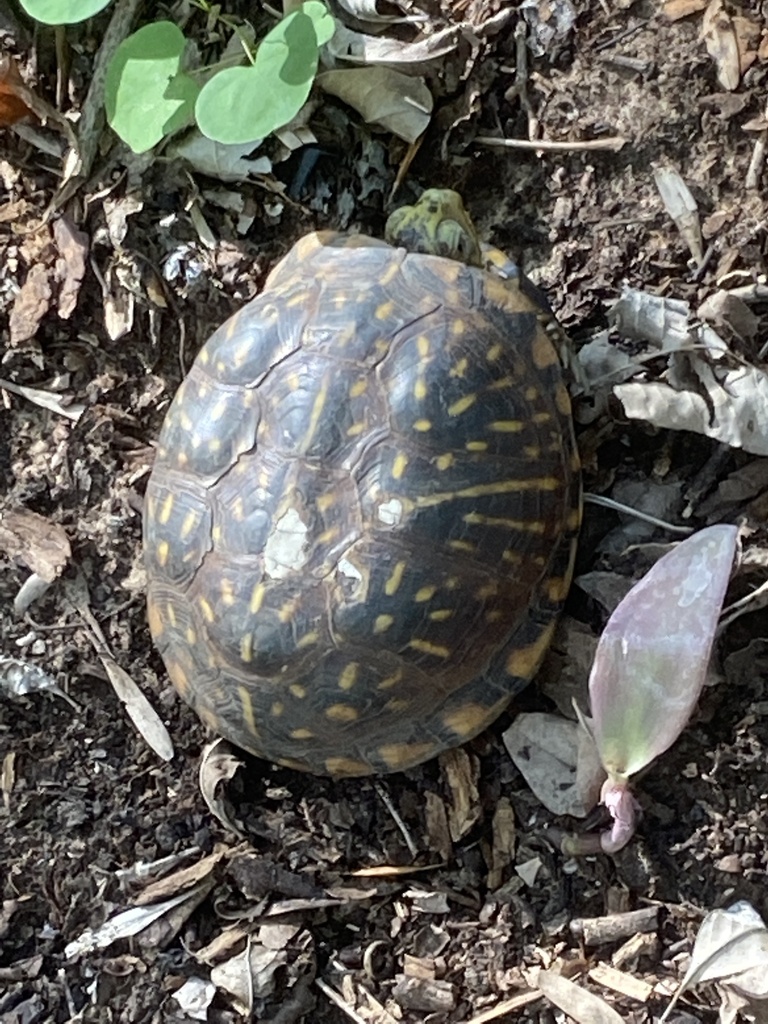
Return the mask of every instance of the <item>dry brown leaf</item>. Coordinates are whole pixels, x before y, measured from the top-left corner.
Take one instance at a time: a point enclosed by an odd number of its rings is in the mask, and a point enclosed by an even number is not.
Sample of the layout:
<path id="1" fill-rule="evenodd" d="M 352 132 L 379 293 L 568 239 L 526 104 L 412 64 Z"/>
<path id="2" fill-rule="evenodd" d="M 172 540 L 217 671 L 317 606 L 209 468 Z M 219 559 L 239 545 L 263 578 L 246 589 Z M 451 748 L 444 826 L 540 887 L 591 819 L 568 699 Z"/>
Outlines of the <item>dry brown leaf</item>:
<path id="1" fill-rule="evenodd" d="M 149 905 L 174 896 L 208 878 L 221 860 L 230 855 L 231 851 L 228 847 L 221 845 L 215 849 L 213 853 L 145 887 L 135 900 L 137 906 Z"/>
<path id="2" fill-rule="evenodd" d="M 673 22 L 680 19 L 702 11 L 706 8 L 709 0 L 666 0 L 662 12 L 664 17 L 668 20 Z"/>
<path id="3" fill-rule="evenodd" d="M 480 818 L 482 813 L 477 786 L 479 770 L 477 759 L 468 754 L 463 748 L 457 748 L 440 754 L 439 763 L 452 799 L 448 805 L 448 820 L 451 837 L 454 843 L 458 841 L 471 830 Z"/>
<path id="4" fill-rule="evenodd" d="M 317 76 L 317 84 L 327 92 L 337 97 L 358 111 L 368 123 L 376 124 L 390 131 L 407 142 L 412 143 L 421 136 L 429 124 L 433 107 L 433 98 L 423 79 L 406 75 L 385 67 L 367 67 L 329 71 Z"/>
<path id="5" fill-rule="evenodd" d="M 14 301 L 10 316 L 10 345 L 18 345 L 34 338 L 41 321 L 50 308 L 53 292 L 50 281 L 50 270 L 40 262 L 31 266 L 24 282 Z"/>
<path id="6" fill-rule="evenodd" d="M 65 530 L 59 525 L 34 512 L 24 509 L 5 513 L 0 522 L 0 548 L 11 558 L 22 563 L 48 583 L 59 577 L 71 557 L 71 547 Z"/>
<path id="7" fill-rule="evenodd" d="M 492 891 L 500 887 L 503 882 L 506 869 L 512 862 L 514 858 L 516 839 L 516 827 L 514 811 L 508 797 L 500 797 L 495 809 L 492 824 L 492 832 L 493 840 L 491 852 L 491 868 L 488 874 L 487 888 Z"/>
<path id="8" fill-rule="evenodd" d="M 89 248 L 89 240 L 87 234 L 78 230 L 67 217 L 61 216 L 53 223 L 53 235 L 59 254 L 55 266 L 55 276 L 59 283 L 58 316 L 67 320 L 75 309 L 80 289 L 86 270 L 86 259 Z"/>
<path id="9" fill-rule="evenodd" d="M 15 61 L 9 55 L 3 55 L 0 59 L 0 128 L 6 128 L 33 114 L 29 101 L 31 92 L 22 79 Z"/>
<path id="10" fill-rule="evenodd" d="M 579 1024 L 623 1024 L 621 1016 L 602 999 L 562 976 L 554 971 L 539 971 L 537 983 L 540 990 L 551 1002 Z"/>

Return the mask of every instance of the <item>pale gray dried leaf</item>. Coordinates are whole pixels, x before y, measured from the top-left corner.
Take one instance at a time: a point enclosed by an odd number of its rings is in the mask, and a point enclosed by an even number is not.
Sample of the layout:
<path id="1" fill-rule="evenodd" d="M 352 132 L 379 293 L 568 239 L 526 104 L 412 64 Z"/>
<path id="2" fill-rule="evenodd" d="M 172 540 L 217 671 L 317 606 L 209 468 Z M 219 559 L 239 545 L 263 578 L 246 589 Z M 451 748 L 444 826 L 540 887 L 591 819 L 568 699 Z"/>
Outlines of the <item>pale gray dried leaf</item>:
<path id="1" fill-rule="evenodd" d="M 668 1019 L 669 1015 L 684 991 L 692 986 L 717 979 L 729 979 L 732 983 L 745 973 L 757 970 L 765 974 L 765 967 L 768 962 L 768 930 L 758 912 L 747 901 L 740 901 L 725 909 L 720 909 L 710 912 L 703 920 L 693 947 L 690 965 L 673 998 L 662 1016 L 660 1024 Z"/>
<path id="2" fill-rule="evenodd" d="M 598 803 L 602 784 L 606 777 L 595 745 L 591 738 L 578 723 L 544 713 L 524 713 L 518 715 L 502 737 L 508 753 L 534 794 L 548 810 L 555 814 L 568 814 L 577 817 L 585 817 Z"/>
<path id="3" fill-rule="evenodd" d="M 653 170 L 654 180 L 667 212 L 674 221 L 697 263 L 701 263 L 703 256 L 703 242 L 697 204 L 690 190 L 677 169 L 670 166 L 660 166 Z"/>
<path id="4" fill-rule="evenodd" d="M 261 140 L 243 144 L 224 145 L 207 138 L 197 131 L 186 134 L 180 141 L 175 141 L 168 146 L 167 152 L 169 156 L 183 160 L 195 172 L 227 182 L 238 182 L 247 180 L 250 176 L 271 174 L 272 169 L 271 160 L 266 156 L 261 155 L 251 159 L 247 158 L 256 151 L 261 144 Z"/>
<path id="5" fill-rule="evenodd" d="M 732 92 L 738 88 L 741 76 L 741 66 L 738 41 L 733 21 L 725 9 L 722 0 L 712 0 L 703 14 L 701 33 L 709 55 L 715 61 L 718 81 L 722 88 Z"/>
<path id="6" fill-rule="evenodd" d="M 676 390 L 664 382 L 627 383 L 615 386 L 614 392 L 621 402 L 628 417 L 645 420 L 660 428 L 690 431 L 710 437 L 736 448 L 740 448 L 757 455 L 768 455 L 768 376 L 756 367 L 743 366 L 715 374 L 711 364 L 691 353 L 691 364 L 707 397 L 691 390 Z"/>
<path id="7" fill-rule="evenodd" d="M 66 701 L 77 711 L 79 706 L 60 688 L 52 677 L 37 665 L 14 658 L 8 657 L 0 657 L 0 693 L 8 697 L 15 697 L 41 691 L 48 691 Z"/>
<path id="8" fill-rule="evenodd" d="M 89 249 L 89 239 L 87 234 L 77 229 L 67 216 L 63 216 L 54 220 L 53 233 L 59 255 L 56 261 L 56 278 L 59 284 L 59 291 L 57 311 L 60 318 L 69 319 L 75 309 L 80 289 L 86 270 L 86 259 Z"/>
<path id="9" fill-rule="evenodd" d="M 450 53 L 456 48 L 460 35 L 459 28 L 451 27 L 413 43 L 406 43 L 390 38 L 378 38 L 349 30 L 337 22 L 336 31 L 326 47 L 328 54 L 337 60 L 364 65 L 388 64 L 397 66 L 411 74 L 420 74 L 422 64 L 442 57 Z"/>
<path id="10" fill-rule="evenodd" d="M 579 1024 L 624 1024 L 621 1016 L 602 999 L 552 970 L 539 972 L 536 983 L 539 989 L 547 999 Z"/>
<path id="11" fill-rule="evenodd" d="M 577 11 L 571 0 L 522 0 L 519 10 L 529 27 L 526 43 L 533 56 L 539 57 L 550 51 L 555 43 L 566 38 L 571 31 L 576 21 Z"/>
<path id="12" fill-rule="evenodd" d="M 337 0 L 340 7 L 359 21 L 374 24 L 401 23 L 418 23 L 426 20 L 427 16 L 421 12 L 411 13 L 391 14 L 379 13 L 377 6 L 378 0 Z M 389 1 L 394 6 L 398 6 L 394 0 Z"/>
<path id="13" fill-rule="evenodd" d="M 644 342 L 665 351 L 675 351 L 692 347 L 694 341 L 689 320 L 691 308 L 686 301 L 658 296 L 641 290 L 625 287 L 620 298 L 608 312 L 608 322 L 624 339 Z"/>
<path id="14" fill-rule="evenodd" d="M 757 336 L 760 324 L 760 320 L 751 310 L 743 299 L 723 289 L 719 289 L 707 297 L 700 305 L 697 311 L 698 318 L 711 322 L 715 328 L 722 329 L 724 326 L 743 341 L 750 342 Z"/>
<path id="15" fill-rule="evenodd" d="M 288 960 L 285 951 L 268 949 L 249 939 L 249 943 L 244 951 L 231 959 L 214 967 L 211 971 L 211 981 L 218 987 L 232 996 L 235 1006 L 246 1018 L 250 1019 L 255 997 L 264 998 L 272 994 L 275 987 L 274 974 Z"/>
<path id="16" fill-rule="evenodd" d="M 64 397 L 51 392 L 19 385 L 12 382 L 0 379 L 0 388 L 25 398 L 34 404 L 67 418 L 74 422 L 78 421 L 85 409 L 85 405 L 81 403 L 67 403 Z"/>
<path id="17" fill-rule="evenodd" d="M 216 986 L 211 982 L 196 976 L 187 979 L 182 986 L 173 993 L 171 998 L 178 1003 L 180 1007 L 190 1020 L 208 1021 L 208 1011 L 216 993 Z"/>
<path id="18" fill-rule="evenodd" d="M 193 896 L 189 892 L 185 892 L 162 903 L 143 907 L 133 907 L 114 916 L 97 929 L 87 928 L 80 936 L 65 947 L 65 955 L 67 959 L 107 947 L 119 939 L 135 936 L 168 912 Z"/>
<path id="19" fill-rule="evenodd" d="M 0 551 L 4 551 L 10 558 L 24 565 L 49 583 L 61 575 L 71 556 L 71 547 L 64 528 L 39 514 L 22 508 L 5 513 L 0 520 Z"/>
<path id="20" fill-rule="evenodd" d="M 327 92 L 337 97 L 358 111 L 368 123 L 377 124 L 410 143 L 414 143 L 429 125 L 433 104 L 432 95 L 422 79 L 408 76 L 388 68 L 370 67 L 325 72 L 317 77 L 317 84 Z"/>
<path id="21" fill-rule="evenodd" d="M 23 583 L 14 597 L 13 606 L 14 615 L 21 618 L 32 604 L 43 597 L 53 584 L 36 573 L 32 573 Z"/>
<path id="22" fill-rule="evenodd" d="M 151 748 L 164 760 L 169 761 L 174 757 L 174 749 L 170 735 L 149 701 L 129 674 L 118 665 L 111 657 L 101 654 L 100 658 L 117 696 L 125 706 L 129 716 L 139 732 Z"/>

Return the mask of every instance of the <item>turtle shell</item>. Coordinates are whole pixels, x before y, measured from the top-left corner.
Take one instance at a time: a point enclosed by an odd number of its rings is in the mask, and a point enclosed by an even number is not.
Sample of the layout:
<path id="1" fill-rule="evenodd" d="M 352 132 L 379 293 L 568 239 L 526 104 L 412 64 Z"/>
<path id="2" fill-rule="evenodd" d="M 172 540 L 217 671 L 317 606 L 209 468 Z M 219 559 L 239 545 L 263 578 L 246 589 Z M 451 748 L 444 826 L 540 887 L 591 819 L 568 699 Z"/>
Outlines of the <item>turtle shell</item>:
<path id="1" fill-rule="evenodd" d="M 403 770 L 473 737 L 495 719 L 539 668 L 569 586 L 580 514 L 579 470 L 570 407 L 550 312 L 522 277 L 503 280 L 496 273 L 437 256 L 411 253 L 368 237 L 319 233 L 302 238 L 274 270 L 262 294 L 230 318 L 205 344 L 174 399 L 164 423 L 146 498 L 144 526 L 150 629 L 175 687 L 215 731 L 257 755 L 320 774 L 356 775 Z"/>

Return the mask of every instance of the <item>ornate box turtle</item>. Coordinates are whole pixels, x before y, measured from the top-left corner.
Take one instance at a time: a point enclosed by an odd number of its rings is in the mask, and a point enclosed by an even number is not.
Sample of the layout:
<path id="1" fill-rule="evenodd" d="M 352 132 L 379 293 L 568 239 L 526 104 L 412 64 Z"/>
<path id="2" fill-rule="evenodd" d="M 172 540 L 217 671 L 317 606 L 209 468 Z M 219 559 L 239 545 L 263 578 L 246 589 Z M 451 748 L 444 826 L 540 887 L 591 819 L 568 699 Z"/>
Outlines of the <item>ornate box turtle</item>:
<path id="1" fill-rule="evenodd" d="M 552 316 L 534 287 L 493 251 L 484 256 L 460 199 L 451 191 L 431 190 L 389 219 L 386 243 L 369 237 L 319 233 L 302 238 L 273 271 L 262 294 L 220 327 L 203 347 L 168 411 L 148 488 L 144 525 L 150 629 L 175 687 L 212 729 L 261 757 L 321 774 L 356 775 L 403 770 L 471 738 L 496 718 L 539 667 L 570 582 L 580 511 L 578 456 Z"/>

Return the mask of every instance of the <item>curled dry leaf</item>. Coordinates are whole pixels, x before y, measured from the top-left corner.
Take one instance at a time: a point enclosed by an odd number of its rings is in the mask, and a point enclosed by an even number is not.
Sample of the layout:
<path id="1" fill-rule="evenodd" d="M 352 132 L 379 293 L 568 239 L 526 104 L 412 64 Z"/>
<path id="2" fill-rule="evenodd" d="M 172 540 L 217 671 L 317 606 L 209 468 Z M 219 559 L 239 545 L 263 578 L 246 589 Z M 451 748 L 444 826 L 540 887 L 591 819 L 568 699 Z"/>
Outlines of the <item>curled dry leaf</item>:
<path id="1" fill-rule="evenodd" d="M 231 811 L 220 792 L 220 785 L 233 777 L 242 764 L 225 741 L 219 738 L 204 748 L 199 767 L 198 780 L 201 793 L 211 813 L 226 827 L 239 837 L 244 839 L 244 832 L 231 815 Z"/>
<path id="2" fill-rule="evenodd" d="M 419 13 L 411 14 L 405 13 L 406 8 L 400 8 L 404 12 L 399 14 L 379 12 L 378 7 L 378 0 L 338 0 L 339 6 L 345 11 L 361 22 L 368 22 L 372 24 L 403 23 L 415 23 L 426 20 L 426 15 Z M 400 6 L 389 0 L 389 7 Z"/>
<path id="3" fill-rule="evenodd" d="M 694 340 L 690 320 L 690 306 L 686 301 L 658 296 L 640 290 L 625 287 L 620 298 L 614 304 L 608 312 L 609 323 L 624 339 L 644 342 L 665 351 L 675 351 L 692 347 Z"/>
<path id="4" fill-rule="evenodd" d="M 211 980 L 216 986 L 229 994 L 233 999 L 236 1009 L 250 1020 L 255 998 L 265 998 L 272 994 L 275 987 L 274 974 L 287 960 L 286 951 L 269 949 L 250 939 L 243 952 L 215 967 L 211 971 Z"/>
<path id="5" fill-rule="evenodd" d="M 692 194 L 679 172 L 673 167 L 665 166 L 654 169 L 653 176 L 666 210 L 676 225 L 697 263 L 701 264 L 703 257 L 703 242 L 697 204 Z"/>
<path id="6" fill-rule="evenodd" d="M 248 158 L 259 148 L 259 141 L 244 144 L 230 145 L 219 143 L 207 138 L 197 130 L 183 136 L 180 140 L 172 142 L 167 149 L 168 156 L 181 159 L 197 172 L 226 182 L 239 182 L 247 180 L 252 176 L 271 174 L 272 163 L 268 156 L 256 156 L 252 159 Z"/>
<path id="7" fill-rule="evenodd" d="M 190 892 L 185 892 L 162 903 L 144 907 L 133 907 L 116 915 L 108 920 L 100 927 L 96 929 L 87 928 L 80 936 L 65 947 L 65 955 L 67 959 L 92 952 L 98 949 L 104 949 L 119 939 L 135 936 L 170 911 L 191 898 Z"/>
<path id="8" fill-rule="evenodd" d="M 89 249 L 89 240 L 86 234 L 78 230 L 67 217 L 61 216 L 54 222 L 53 229 L 54 240 L 59 253 L 55 267 L 55 276 L 59 283 L 58 314 L 61 319 L 69 319 L 76 306 L 77 300 L 86 269 L 86 259 Z"/>
<path id="9" fill-rule="evenodd" d="M 25 280 L 14 300 L 9 319 L 9 332 L 11 346 L 17 346 L 33 339 L 43 318 L 50 308 L 53 294 L 50 278 L 52 271 L 42 263 L 36 263 L 30 268 Z"/>
<path id="10" fill-rule="evenodd" d="M 317 84 L 327 92 L 339 98 L 359 112 L 367 122 L 377 124 L 409 143 L 415 142 L 426 129 L 430 121 L 433 104 L 432 95 L 422 79 L 408 76 L 388 68 L 368 67 L 325 72 L 317 77 Z"/>
<path id="11" fill-rule="evenodd" d="M 388 65 L 397 66 L 411 74 L 420 74 L 424 64 L 447 55 L 455 50 L 459 39 L 459 30 L 453 26 L 413 43 L 404 43 L 396 39 L 375 37 L 351 31 L 338 23 L 332 40 L 327 44 L 328 53 L 337 60 L 364 65 Z"/>
<path id="12" fill-rule="evenodd" d="M 7 128 L 34 114 L 30 105 L 30 91 L 22 79 L 15 61 L 9 55 L 3 55 L 0 59 L 0 128 Z"/>
<path id="13" fill-rule="evenodd" d="M 690 367 L 700 383 L 700 392 L 675 389 L 665 382 L 635 382 L 616 385 L 614 392 L 621 402 L 628 417 L 645 420 L 660 428 L 690 431 L 710 437 L 736 448 L 758 455 L 768 455 L 768 377 L 764 371 L 755 367 L 744 366 L 725 371 L 717 370 L 698 355 L 690 354 Z"/>

